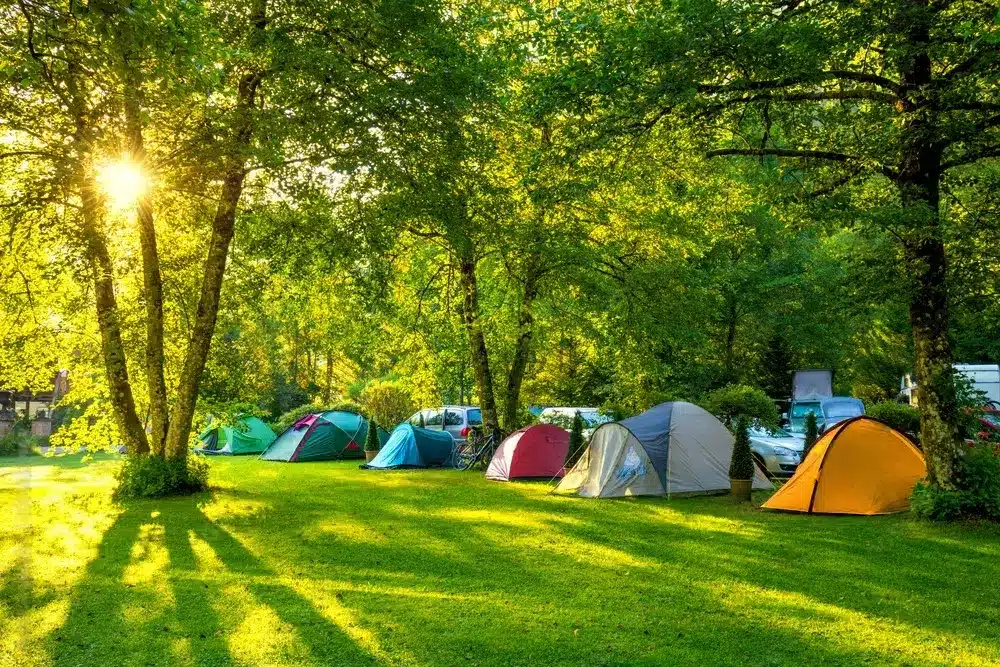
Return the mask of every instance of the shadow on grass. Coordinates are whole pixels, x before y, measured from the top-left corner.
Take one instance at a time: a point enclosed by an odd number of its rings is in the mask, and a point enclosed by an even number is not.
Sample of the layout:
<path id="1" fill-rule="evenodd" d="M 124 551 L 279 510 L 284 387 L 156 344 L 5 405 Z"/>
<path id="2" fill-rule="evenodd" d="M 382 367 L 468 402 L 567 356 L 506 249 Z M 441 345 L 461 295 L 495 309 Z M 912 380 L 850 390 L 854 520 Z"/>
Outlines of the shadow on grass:
<path id="1" fill-rule="evenodd" d="M 231 535 L 206 518 L 198 506 L 198 497 L 130 504 L 104 535 L 97 556 L 73 591 L 69 613 L 63 626 L 49 638 L 53 664 L 173 665 L 178 664 L 213 665 L 247 664 L 233 654 L 246 649 L 251 655 L 256 647 L 235 645 L 234 629 L 244 622 L 245 607 L 265 605 L 286 622 L 297 640 L 292 662 L 305 658 L 319 664 L 333 664 L 331 657 L 351 665 L 373 664 L 373 658 L 292 589 L 279 584 L 259 585 L 258 580 L 277 580 L 275 573 L 257 559 Z M 234 588 L 255 600 L 235 600 L 230 593 Z M 210 550 L 196 555 L 192 542 L 206 544 Z"/>

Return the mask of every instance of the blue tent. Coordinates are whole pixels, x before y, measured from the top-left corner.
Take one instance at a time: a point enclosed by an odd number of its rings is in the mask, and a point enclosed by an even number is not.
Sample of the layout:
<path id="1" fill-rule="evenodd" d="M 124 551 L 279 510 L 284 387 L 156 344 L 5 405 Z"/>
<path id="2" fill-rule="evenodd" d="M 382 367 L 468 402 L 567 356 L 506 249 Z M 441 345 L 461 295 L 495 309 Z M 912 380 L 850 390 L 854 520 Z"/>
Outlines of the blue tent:
<path id="1" fill-rule="evenodd" d="M 361 467 L 369 469 L 383 469 L 439 467 L 450 465 L 454 449 L 454 440 L 451 434 L 445 431 L 437 431 L 416 427 L 405 421 L 395 428 L 389 439 L 372 461 Z"/>

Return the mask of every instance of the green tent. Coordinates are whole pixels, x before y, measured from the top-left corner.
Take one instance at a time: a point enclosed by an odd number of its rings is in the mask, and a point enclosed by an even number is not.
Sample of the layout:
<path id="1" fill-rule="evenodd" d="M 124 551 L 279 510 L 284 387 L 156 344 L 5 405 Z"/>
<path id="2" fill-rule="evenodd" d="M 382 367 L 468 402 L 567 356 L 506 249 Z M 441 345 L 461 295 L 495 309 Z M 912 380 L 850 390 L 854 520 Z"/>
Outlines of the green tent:
<path id="1" fill-rule="evenodd" d="M 235 426 L 209 426 L 199 436 L 200 446 L 193 450 L 198 453 L 214 455 L 234 455 L 257 454 L 263 453 L 276 437 L 273 431 L 262 421 L 255 417 L 247 417 L 239 420 L 239 424 Z"/>
<path id="2" fill-rule="evenodd" d="M 368 431 L 368 422 L 362 415 L 345 411 L 331 411 L 323 413 L 307 415 L 279 436 L 261 456 L 263 460 L 294 462 L 364 458 L 363 447 Z M 380 444 L 384 444 L 389 435 L 380 428 L 377 433 Z"/>

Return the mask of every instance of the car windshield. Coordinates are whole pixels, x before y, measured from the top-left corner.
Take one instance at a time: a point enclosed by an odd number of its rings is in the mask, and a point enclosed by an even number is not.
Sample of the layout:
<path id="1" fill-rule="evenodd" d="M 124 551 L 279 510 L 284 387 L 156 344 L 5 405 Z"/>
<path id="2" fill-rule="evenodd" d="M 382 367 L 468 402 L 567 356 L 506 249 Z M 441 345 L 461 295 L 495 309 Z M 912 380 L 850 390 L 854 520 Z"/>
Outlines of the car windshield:
<path id="1" fill-rule="evenodd" d="M 824 412 L 827 419 L 840 419 L 858 416 L 864 413 L 860 405 L 852 401 L 853 402 L 840 402 L 829 404 L 824 406 Z"/>
<path id="2" fill-rule="evenodd" d="M 468 424 L 474 426 L 478 426 L 482 425 L 482 417 L 480 409 L 472 409 L 467 411 L 467 418 Z"/>
<path id="3" fill-rule="evenodd" d="M 797 403 L 791 407 L 790 418 L 794 420 L 804 420 L 808 413 L 820 414 L 820 403 Z"/>
<path id="4" fill-rule="evenodd" d="M 752 427 L 750 430 L 751 435 L 759 437 L 784 438 L 791 437 L 793 436 L 787 431 L 783 429 L 775 427 L 773 428 L 766 427 L 758 424 Z"/>

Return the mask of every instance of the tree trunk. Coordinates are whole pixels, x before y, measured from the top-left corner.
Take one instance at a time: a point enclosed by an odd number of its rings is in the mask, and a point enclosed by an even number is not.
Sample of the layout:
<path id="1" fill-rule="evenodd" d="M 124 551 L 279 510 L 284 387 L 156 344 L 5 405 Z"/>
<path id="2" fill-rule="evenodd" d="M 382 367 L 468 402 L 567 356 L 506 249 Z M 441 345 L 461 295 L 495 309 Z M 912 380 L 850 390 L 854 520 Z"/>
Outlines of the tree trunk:
<path id="1" fill-rule="evenodd" d="M 521 389 L 533 338 L 533 318 L 532 307 L 538 293 L 539 272 L 533 262 L 529 267 L 525 281 L 523 297 L 519 317 L 519 332 L 511 365 L 507 378 L 506 391 L 504 398 L 504 409 L 503 422 L 504 428 L 510 431 L 514 430 L 517 424 L 518 413 Z"/>
<path id="2" fill-rule="evenodd" d="M 170 416 L 166 445 L 167 455 L 171 457 L 186 457 L 189 431 L 191 427 L 203 370 L 206 363 L 216 322 L 220 295 L 230 243 L 233 237 L 236 212 L 242 190 L 245 175 L 241 164 L 240 169 L 232 171 L 227 175 L 223 184 L 222 194 L 213 223 L 213 227 L 208 256 L 205 262 L 202 289 L 192 334 L 177 391 L 176 401 Z"/>
<path id="3" fill-rule="evenodd" d="M 478 292 L 475 261 L 471 257 L 459 255 L 459 274 L 464 300 L 462 315 L 469 342 L 475 380 L 480 399 L 480 406 L 486 428 L 499 433 L 499 423 L 492 377 L 485 338 L 479 317 Z"/>
<path id="4" fill-rule="evenodd" d="M 237 129 L 231 156 L 227 162 L 220 198 L 212 226 L 212 235 L 204 268 L 202 288 L 194 325 L 177 391 L 176 401 L 170 416 L 166 444 L 166 456 L 180 458 L 187 456 L 188 440 L 204 367 L 206 363 L 215 327 L 221 290 L 230 244 L 234 233 L 236 212 L 242 194 L 246 171 L 246 155 L 253 139 L 254 125 L 252 116 L 262 75 L 257 70 L 246 74 L 239 83 L 236 106 Z M 251 12 L 254 34 L 252 43 L 261 43 L 266 25 L 266 0 L 254 0 Z"/>
<path id="5" fill-rule="evenodd" d="M 81 178 L 81 195 L 84 225 L 83 234 L 93 278 L 98 323 L 101 336 L 102 350 L 111 403 L 117 425 L 128 452 L 132 454 L 148 454 L 149 447 L 146 435 L 136 410 L 129 378 L 125 352 L 121 337 L 121 330 L 113 279 L 113 265 L 101 227 L 101 204 L 98 197 L 92 167 L 85 165 Z"/>
<path id="6" fill-rule="evenodd" d="M 326 352 L 325 384 L 324 399 L 324 404 L 329 405 L 331 400 L 332 394 L 333 370 L 333 358 L 332 349 L 328 348 Z"/>
<path id="7" fill-rule="evenodd" d="M 724 371 L 726 383 L 730 383 L 735 381 L 735 354 L 734 350 L 737 332 L 739 316 L 738 304 L 735 295 L 730 295 L 726 297 L 726 332 L 724 354 Z"/>
<path id="8" fill-rule="evenodd" d="M 168 424 L 168 407 L 164 373 L 164 337 L 162 281 L 152 209 L 151 193 L 147 190 L 141 193 L 137 202 L 136 218 L 139 230 L 143 268 L 145 309 L 146 313 L 146 346 L 145 359 L 150 421 L 149 441 L 152 454 L 163 456 Z M 134 165 L 146 172 L 146 158 L 142 130 L 139 81 L 135 66 L 125 58 L 125 113 L 130 155 Z"/>
<path id="9" fill-rule="evenodd" d="M 953 488 L 960 468 L 961 447 L 960 422 L 954 382 L 949 335 L 949 320 L 946 275 L 946 253 L 939 223 L 941 151 L 936 142 L 936 119 L 933 101 L 924 96 L 932 83 L 932 68 L 928 50 L 930 38 L 926 0 L 911 0 L 902 9 L 900 20 L 906 27 L 913 56 L 902 67 L 902 83 L 904 87 L 917 92 L 903 101 L 904 122 L 901 163 L 898 180 L 903 210 L 903 235 L 908 272 L 910 277 L 910 317 L 914 340 L 914 363 L 921 420 L 921 443 L 928 465 L 928 481 L 946 488 Z"/>

